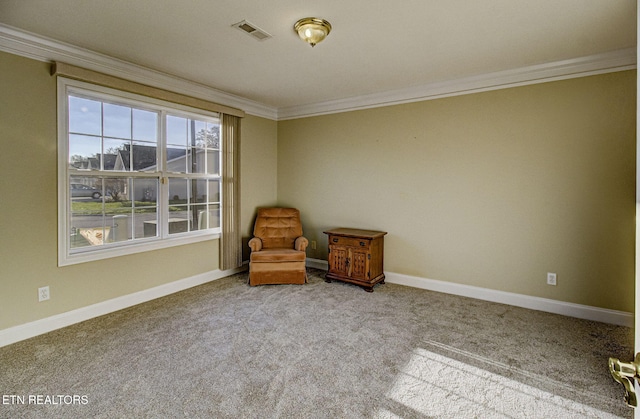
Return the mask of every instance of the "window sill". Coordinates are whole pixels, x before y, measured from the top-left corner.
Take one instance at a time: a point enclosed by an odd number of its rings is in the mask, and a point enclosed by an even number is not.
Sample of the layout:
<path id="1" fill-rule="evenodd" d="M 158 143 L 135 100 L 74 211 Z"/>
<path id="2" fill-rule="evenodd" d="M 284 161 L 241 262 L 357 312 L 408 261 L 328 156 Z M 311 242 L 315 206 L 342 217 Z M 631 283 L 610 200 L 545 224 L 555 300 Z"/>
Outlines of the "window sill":
<path id="1" fill-rule="evenodd" d="M 155 239 L 145 242 L 133 243 L 129 245 L 122 245 L 111 248 L 91 249 L 84 251 L 77 251 L 67 255 L 63 250 L 58 256 L 58 266 L 60 267 L 101 260 L 145 252 L 163 249 L 178 246 L 197 243 L 205 241 L 218 239 L 222 236 L 219 232 L 170 238 L 166 239 Z"/>

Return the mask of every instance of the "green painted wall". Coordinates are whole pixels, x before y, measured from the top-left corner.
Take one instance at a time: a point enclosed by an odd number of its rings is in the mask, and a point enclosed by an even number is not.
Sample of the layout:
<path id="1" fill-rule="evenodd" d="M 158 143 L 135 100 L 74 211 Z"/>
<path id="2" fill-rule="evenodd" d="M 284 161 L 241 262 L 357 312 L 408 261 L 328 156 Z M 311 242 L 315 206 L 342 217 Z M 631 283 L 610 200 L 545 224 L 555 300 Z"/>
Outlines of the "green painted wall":
<path id="1" fill-rule="evenodd" d="M 278 203 L 301 209 L 306 237 L 318 241 L 318 250 L 307 255 L 326 260 L 326 238 L 322 230 L 334 227 L 353 227 L 388 231 L 385 242 L 385 271 L 624 311 L 634 311 L 635 169 L 635 97 L 636 71 L 628 71 L 401 105 L 278 122 Z M 557 272 L 558 286 L 546 286 L 546 272 Z"/>
<path id="2" fill-rule="evenodd" d="M 49 75 L 50 64 L 0 52 L 0 145 L 0 171 L 4 180 L 0 183 L 0 302 L 0 330 L 44 318 L 199 274 L 217 270 L 219 266 L 218 240 L 214 240 L 106 260 L 63 267 L 57 267 L 57 182 L 56 79 Z M 241 189 L 243 234 L 247 234 L 256 206 L 273 203 L 276 199 L 276 122 L 256 117 L 248 117 L 243 120 L 242 156 L 241 160 L 242 180 Z M 37 298 L 37 288 L 50 285 L 51 300 L 40 303 Z"/>
<path id="3" fill-rule="evenodd" d="M 289 205 L 301 208 L 306 237 L 318 241 L 318 250 L 309 252 L 310 257 L 326 259 L 326 228 L 346 226 L 387 230 L 385 265 L 386 271 L 625 311 L 633 312 L 635 187 L 635 70 L 396 106 L 279 122 L 252 116 L 243 119 L 241 153 L 241 226 L 245 243 L 250 236 L 257 206 Z M 48 64 L 0 52 L 0 169 L 4 179 L 0 184 L 0 330 L 218 269 L 218 240 L 60 268 L 57 265 L 56 84 Z M 38 304 L 36 288 L 49 284 L 52 300 Z M 546 272 L 558 272 L 558 287 L 545 285 Z"/>
<path id="4" fill-rule="evenodd" d="M 257 207 L 267 207 L 277 205 L 277 121 L 250 116 L 243 118 L 241 138 L 241 170 L 242 174 L 241 185 L 241 219 L 243 242 L 243 261 L 249 261 L 249 252 L 248 242 L 252 236 Z"/>

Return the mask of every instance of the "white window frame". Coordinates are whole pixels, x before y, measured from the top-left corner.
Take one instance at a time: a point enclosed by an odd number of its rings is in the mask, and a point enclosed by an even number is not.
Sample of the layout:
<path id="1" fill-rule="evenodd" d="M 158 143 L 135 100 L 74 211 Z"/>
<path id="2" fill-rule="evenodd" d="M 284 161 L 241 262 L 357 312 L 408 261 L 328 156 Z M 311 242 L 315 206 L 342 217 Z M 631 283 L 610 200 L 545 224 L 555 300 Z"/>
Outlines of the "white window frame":
<path id="1" fill-rule="evenodd" d="M 58 266 L 64 266 L 116 257 L 216 239 L 221 237 L 221 227 L 212 228 L 169 235 L 168 228 L 169 209 L 168 194 L 168 178 L 181 176 L 182 174 L 168 172 L 163 166 L 156 176 L 159 182 L 158 199 L 158 233 L 156 237 L 142 238 L 93 247 L 71 249 L 70 218 L 69 179 L 71 175 L 69 170 L 68 95 L 74 93 L 88 95 L 100 100 L 113 100 L 132 106 L 157 110 L 161 112 L 158 124 L 158 132 L 161 139 L 158 146 L 160 156 L 165 156 L 165 130 L 164 117 L 165 113 L 203 118 L 207 120 L 215 119 L 221 122 L 221 114 L 206 111 L 143 96 L 62 77 L 57 77 L 58 147 Z M 220 227 L 223 221 L 222 204 L 224 197 L 220 195 Z M 129 171 L 126 176 L 136 177 L 136 171 Z M 222 182 L 222 170 L 219 181 Z M 161 199 L 164 195 L 168 199 Z"/>

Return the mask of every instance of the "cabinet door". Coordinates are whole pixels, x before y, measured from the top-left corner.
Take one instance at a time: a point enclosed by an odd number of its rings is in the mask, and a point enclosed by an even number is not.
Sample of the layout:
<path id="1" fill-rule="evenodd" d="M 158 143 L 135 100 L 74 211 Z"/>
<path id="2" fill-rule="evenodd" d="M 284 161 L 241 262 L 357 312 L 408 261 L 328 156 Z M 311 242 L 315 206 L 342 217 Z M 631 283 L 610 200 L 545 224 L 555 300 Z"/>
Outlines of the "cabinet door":
<path id="1" fill-rule="evenodd" d="M 343 247 L 330 246 L 330 256 L 329 258 L 330 264 L 329 268 L 330 272 L 340 275 L 347 276 L 348 272 L 349 261 L 349 257 L 347 249 Z"/>
<path id="2" fill-rule="evenodd" d="M 350 269 L 349 276 L 354 279 L 365 280 L 369 280 L 368 274 L 369 272 L 369 259 L 367 250 L 355 249 L 350 249 Z"/>

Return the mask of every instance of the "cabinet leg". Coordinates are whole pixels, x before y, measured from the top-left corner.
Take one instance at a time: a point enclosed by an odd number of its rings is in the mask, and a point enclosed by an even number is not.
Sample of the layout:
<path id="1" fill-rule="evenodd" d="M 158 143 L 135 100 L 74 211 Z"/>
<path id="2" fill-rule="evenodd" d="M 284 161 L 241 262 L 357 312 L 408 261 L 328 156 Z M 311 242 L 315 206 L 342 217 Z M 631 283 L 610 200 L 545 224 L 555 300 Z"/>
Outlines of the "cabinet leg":
<path id="1" fill-rule="evenodd" d="M 325 277 L 325 281 L 326 283 L 330 283 L 333 281 L 330 279 Z"/>
<path id="2" fill-rule="evenodd" d="M 364 289 L 365 291 L 370 293 L 373 292 L 373 287 L 365 287 Z"/>

